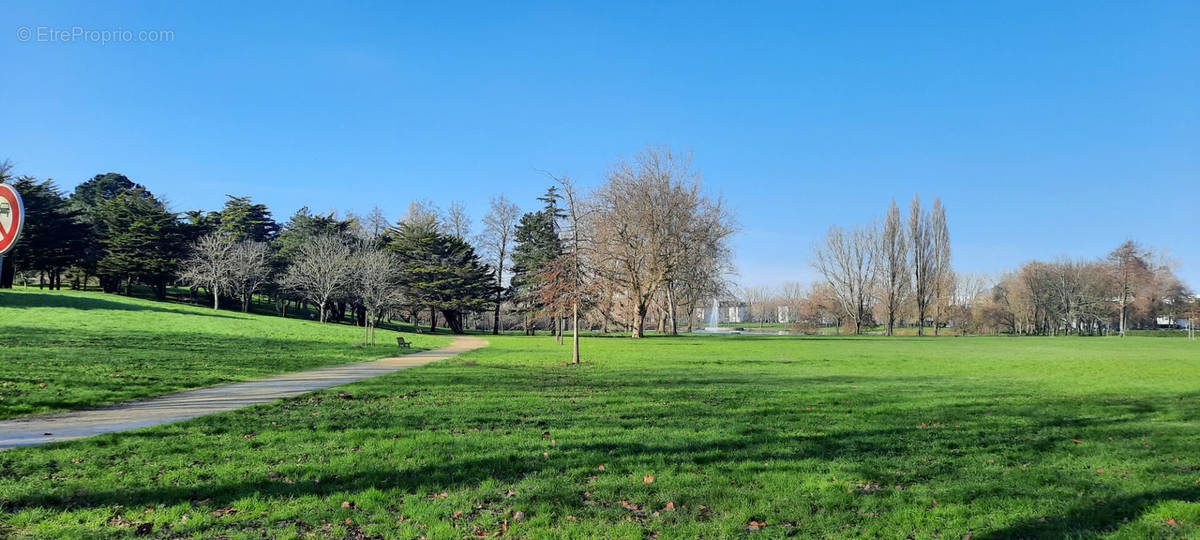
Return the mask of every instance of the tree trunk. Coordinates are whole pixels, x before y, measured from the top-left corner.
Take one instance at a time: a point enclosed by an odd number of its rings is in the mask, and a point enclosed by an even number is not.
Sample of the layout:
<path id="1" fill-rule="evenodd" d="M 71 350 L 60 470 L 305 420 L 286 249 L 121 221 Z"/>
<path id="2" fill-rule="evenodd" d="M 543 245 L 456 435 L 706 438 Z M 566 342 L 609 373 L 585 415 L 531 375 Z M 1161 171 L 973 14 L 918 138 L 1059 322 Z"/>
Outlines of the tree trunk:
<path id="1" fill-rule="evenodd" d="M 649 307 L 644 303 L 638 303 L 635 307 L 634 314 L 634 318 L 631 330 L 631 338 L 640 338 L 644 337 L 644 330 L 645 318 Z"/>
<path id="2" fill-rule="evenodd" d="M 7 288 L 12 288 L 12 279 L 7 276 L 13 271 L 12 264 L 4 264 L 4 256 L 0 254 L 0 289 Z"/>
<path id="3" fill-rule="evenodd" d="M 579 333 L 579 307 L 577 301 L 572 304 L 573 309 L 572 320 L 572 329 L 573 333 L 572 337 L 573 341 L 573 345 L 572 364 L 580 364 Z"/>
<path id="4" fill-rule="evenodd" d="M 1126 302 L 1123 297 L 1120 312 L 1120 337 L 1125 337 L 1126 333 L 1126 317 L 1127 309 Z"/>
<path id="5" fill-rule="evenodd" d="M 436 333 L 437 313 L 435 307 L 429 307 L 430 318 L 430 322 L 429 333 Z"/>
<path id="6" fill-rule="evenodd" d="M 464 333 L 464 328 L 462 318 L 462 313 L 456 310 L 442 310 L 443 317 L 452 334 L 460 335 Z"/>

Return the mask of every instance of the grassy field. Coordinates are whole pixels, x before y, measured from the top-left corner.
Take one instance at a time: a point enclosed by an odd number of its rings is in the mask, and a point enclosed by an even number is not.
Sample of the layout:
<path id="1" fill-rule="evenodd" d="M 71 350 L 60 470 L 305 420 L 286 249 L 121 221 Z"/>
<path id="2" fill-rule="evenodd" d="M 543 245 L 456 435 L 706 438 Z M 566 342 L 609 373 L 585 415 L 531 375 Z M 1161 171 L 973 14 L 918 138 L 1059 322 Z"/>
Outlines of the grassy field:
<path id="1" fill-rule="evenodd" d="M 17 537 L 155 536 L 406 537 L 451 538 L 494 535 L 523 537 L 853 537 L 1197 537 L 1200 527 L 1200 342 L 1149 338 L 918 338 L 729 336 L 586 339 L 584 365 L 565 365 L 568 351 L 548 337 L 498 336 L 489 347 L 454 359 L 276 403 L 155 428 L 0 453 L 0 535 Z M 54 320 L 29 316 L 28 331 L 53 327 Z"/>
<path id="2" fill-rule="evenodd" d="M 144 397 L 184 389 L 257 378 L 278 373 L 397 355 L 394 332 L 380 330 L 377 334 L 377 346 L 363 346 L 364 337 L 360 328 L 207 309 L 97 293 L 15 291 L 0 292 L 0 418 L 50 411 L 72 409 Z M 404 334 L 417 351 L 450 343 L 446 337 Z"/>

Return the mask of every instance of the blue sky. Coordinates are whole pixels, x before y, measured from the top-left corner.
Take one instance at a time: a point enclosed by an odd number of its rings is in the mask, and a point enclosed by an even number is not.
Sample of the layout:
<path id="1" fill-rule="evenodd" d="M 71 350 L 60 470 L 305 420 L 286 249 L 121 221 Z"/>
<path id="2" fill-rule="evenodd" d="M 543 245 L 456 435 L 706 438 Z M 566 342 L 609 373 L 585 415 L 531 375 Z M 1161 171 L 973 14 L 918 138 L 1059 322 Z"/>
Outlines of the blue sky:
<path id="1" fill-rule="evenodd" d="M 118 4 L 7 2 L 0 9 L 0 119 L 0 158 L 12 159 L 19 173 L 54 178 L 68 188 L 100 172 L 120 171 L 169 199 L 176 210 L 219 207 L 228 192 L 268 203 L 281 221 L 301 206 L 367 211 L 376 203 L 395 219 L 412 199 L 461 200 L 478 219 L 492 194 L 503 193 L 529 209 L 548 184 L 540 170 L 569 174 L 585 185 L 599 184 L 609 163 L 651 144 L 691 150 L 707 186 L 736 208 L 742 228 L 736 242 L 741 280 L 748 285 L 811 280 L 810 247 L 831 224 L 853 225 L 881 215 L 890 200 L 940 196 L 947 208 L 957 268 L 992 273 L 1034 258 L 1101 256 L 1127 237 L 1164 249 L 1180 264 L 1179 275 L 1200 286 L 1200 2 L 1158 2 L 732 3 L 521 3 L 331 4 L 189 3 Z M 175 37 L 168 43 L 47 42 L 36 39 L 38 29 L 171 30 Z M 36 34 L 21 42 L 22 27 Z"/>

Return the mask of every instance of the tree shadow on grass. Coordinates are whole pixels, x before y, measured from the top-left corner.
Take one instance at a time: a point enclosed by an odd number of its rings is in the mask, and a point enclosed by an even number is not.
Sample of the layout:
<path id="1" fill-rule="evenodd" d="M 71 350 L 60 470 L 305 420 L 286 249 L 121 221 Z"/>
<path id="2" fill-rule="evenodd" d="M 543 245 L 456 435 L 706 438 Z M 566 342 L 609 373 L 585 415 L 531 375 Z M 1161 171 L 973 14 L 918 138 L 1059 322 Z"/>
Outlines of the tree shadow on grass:
<path id="1" fill-rule="evenodd" d="M 399 351 L 386 345 L 361 350 L 348 341 L 306 339 L 302 337 L 233 336 L 215 333 L 124 329 L 117 335 L 102 330 L 6 326 L 2 342 L 11 353 L 0 359 L 0 377 L 7 383 L 0 391 L 0 419 L 35 413 L 73 410 L 116 403 L 181 391 L 263 378 L 279 374 L 354 363 L 424 351 L 427 347 L 416 346 Z"/>
<path id="2" fill-rule="evenodd" d="M 97 297 L 87 296 L 43 293 L 24 292 L 17 294 L 0 295 L 3 300 L 0 304 L 0 308 L 26 309 L 31 308 L 66 308 L 84 310 L 144 311 L 190 315 L 231 319 L 238 319 L 243 317 L 199 310 L 189 310 L 177 309 L 150 304 L 149 302 L 119 302 Z"/>
<path id="3" fill-rule="evenodd" d="M 803 438 L 777 431 L 756 431 L 743 436 L 697 441 L 632 443 L 627 441 L 560 445 L 556 456 L 545 459 L 534 455 L 518 455 L 497 447 L 497 452 L 408 468 L 373 464 L 289 465 L 276 477 L 267 477 L 259 463 L 244 481 L 199 482 L 187 485 L 99 489 L 64 497 L 39 492 L 0 498 L 0 509 L 8 513 L 34 508 L 59 512 L 96 506 L 132 508 L 190 503 L 208 512 L 247 498 L 282 499 L 311 496 L 322 497 L 376 490 L 393 490 L 420 497 L 479 486 L 483 482 L 517 483 L 526 477 L 548 471 L 565 480 L 505 503 L 510 505 L 519 501 L 554 500 L 559 512 L 581 514 L 599 510 L 587 507 L 568 480 L 600 463 L 609 463 L 617 475 L 622 470 L 648 470 L 675 463 L 712 468 L 735 462 L 744 466 L 777 456 L 778 447 L 798 443 L 808 451 L 803 459 L 777 464 L 776 472 L 810 472 L 832 461 L 842 461 L 857 477 L 850 482 L 881 480 L 889 475 L 871 460 L 911 452 L 915 449 L 893 442 L 912 432 L 903 428 L 845 430 Z M 1167 489 L 1134 495 L 1087 497 L 1047 520 L 1032 518 L 991 530 L 977 531 L 978 538 L 1051 537 L 1104 534 L 1121 526 L 1125 517 L 1132 519 L 1160 502 L 1173 500 L 1194 501 L 1200 496 L 1200 487 Z M 1008 497 L 1036 498 L 1037 485 L 1008 485 L 995 480 L 975 493 L 957 493 L 952 499 L 965 502 Z M 944 481 L 958 474 L 956 464 L 941 460 L 916 466 L 894 481 L 912 485 Z M 161 430 L 125 435 L 117 444 L 134 450 L 180 434 L 186 426 L 181 424 L 172 433 Z M 1007 432 L 997 429 L 980 433 L 981 444 L 1003 447 L 1009 438 Z M 865 506 L 881 498 L 906 496 L 889 489 L 878 495 L 860 496 Z M 845 505 L 817 498 L 810 501 L 815 511 L 825 504 Z M 258 417 L 242 426 L 229 426 L 234 431 L 263 423 Z M 753 469 L 740 473 L 753 482 Z"/>
<path id="4" fill-rule="evenodd" d="M 1029 457 L 1048 461 L 1038 472 L 1056 475 L 1054 493 L 1088 489 L 1097 481 L 1093 470 L 1069 470 L 1052 462 L 1080 450 L 1068 437 L 1079 436 L 1093 442 L 1115 432 L 1135 437 L 1149 420 L 1185 413 L 1191 405 L 1172 399 L 1155 410 L 1099 396 L 1082 417 L 1076 403 L 1065 399 L 1039 401 L 1037 414 L 1025 402 L 1009 407 L 965 383 L 943 385 L 943 403 L 929 404 L 920 397 L 936 395 L 903 377 L 788 377 L 765 381 L 697 370 L 688 390 L 704 393 L 697 399 L 744 396 L 728 406 L 669 407 L 661 404 L 680 398 L 676 385 L 657 384 L 653 371 L 630 385 L 612 386 L 608 380 L 548 377 L 541 366 L 514 368 L 503 373 L 461 366 L 387 376 L 273 405 L 143 432 L 107 436 L 94 444 L 132 451 L 195 429 L 208 436 L 227 435 L 241 443 L 239 433 L 259 430 L 265 448 L 291 458 L 282 442 L 322 436 L 334 441 L 344 429 L 366 439 L 391 438 L 394 432 L 448 432 L 482 425 L 538 438 L 543 431 L 581 430 L 581 441 L 562 439 L 551 456 L 470 439 L 448 443 L 457 456 L 445 462 L 408 468 L 383 466 L 369 460 L 289 465 L 291 478 L 265 478 L 259 456 L 247 459 L 247 468 L 258 467 L 241 482 L 228 477 L 189 485 L 110 488 L 64 497 L 34 491 L 3 498 L 5 512 L 31 508 L 61 511 L 95 505 L 134 507 L 208 500 L 205 504 L 220 508 L 245 497 L 283 498 L 390 489 L 420 496 L 475 487 L 486 481 L 517 482 L 528 476 L 552 473 L 563 480 L 528 496 L 554 500 L 563 511 L 586 513 L 570 482 L 607 462 L 614 473 L 669 467 L 725 468 L 753 478 L 762 462 L 772 461 L 772 471 L 809 475 L 832 466 L 849 482 L 874 482 L 937 487 L 962 513 L 971 501 L 1037 501 L 1045 498 L 1046 480 L 1039 477 L 967 476 L 962 467 L 980 467 L 987 456 L 1017 466 Z M 1134 495 L 1098 493 L 1069 504 L 1055 520 L 1024 519 L 1009 526 L 1002 514 L 997 529 L 983 531 L 987 538 L 1105 534 L 1159 502 L 1200 498 L 1200 487 L 1164 489 Z M 888 491 L 869 496 L 840 493 L 856 502 L 831 502 L 815 492 L 811 504 L 863 505 L 889 496 L 912 506 L 908 493 Z M 544 400 L 562 395 L 584 395 L 590 388 L 604 388 L 603 399 L 567 415 L 568 402 Z M 493 406 L 496 398 L 536 397 L 544 407 L 534 411 Z M 806 388 L 803 401 L 823 404 L 810 412 L 800 402 L 769 394 L 773 388 Z M 406 392 L 433 402 L 387 412 L 382 407 Z M 1110 450 L 1115 458 L 1145 460 L 1139 443 L 1128 450 Z M 309 416 L 309 410 L 323 413 L 307 426 L 265 427 Z M 188 447 L 147 452 L 143 458 L 164 460 L 169 453 L 188 454 Z M 872 391 L 846 404 L 853 383 L 871 387 Z M 41 474 L 30 467 L 18 474 L 1 458 L 5 476 Z M 645 430 L 640 441 L 620 440 L 631 428 Z M 874 411 L 861 418 L 850 411 L 868 407 Z M 267 430 L 288 431 L 266 441 Z M 653 437 L 675 429 L 676 439 Z M 928 419 L 948 424 L 917 427 Z M 1187 440 L 1174 432 L 1166 438 Z"/>
<path id="5" fill-rule="evenodd" d="M 475 485 L 485 480 L 516 481 L 547 466 L 545 460 L 538 461 L 532 457 L 515 459 L 510 456 L 485 456 L 476 458 L 458 459 L 444 464 L 428 465 L 406 469 L 376 466 L 355 467 L 353 471 L 334 470 L 318 465 L 302 468 L 293 467 L 288 474 L 296 477 L 268 477 L 261 471 L 254 471 L 252 479 L 238 482 L 197 483 L 192 485 L 93 490 L 67 497 L 39 493 L 13 497 L 0 497 L 0 508 L 6 513 L 34 507 L 61 511 L 90 506 L 120 506 L 133 507 L 154 504 L 176 504 L 191 501 L 205 501 L 216 508 L 250 496 L 287 498 L 307 496 L 323 497 L 337 493 L 366 491 L 372 489 L 396 489 L 405 493 L 423 496 Z"/>
<path id="6" fill-rule="evenodd" d="M 1070 506 L 1064 515 L 1049 517 L 1043 516 L 979 534 L 977 538 L 987 540 L 996 540 L 1018 538 L 1055 538 L 1100 535 L 1114 532 L 1127 522 L 1132 522 L 1141 514 L 1166 501 L 1185 501 L 1194 503 L 1200 499 L 1200 486 L 1144 492 L 1136 495 L 1119 497 L 1086 498 Z"/>

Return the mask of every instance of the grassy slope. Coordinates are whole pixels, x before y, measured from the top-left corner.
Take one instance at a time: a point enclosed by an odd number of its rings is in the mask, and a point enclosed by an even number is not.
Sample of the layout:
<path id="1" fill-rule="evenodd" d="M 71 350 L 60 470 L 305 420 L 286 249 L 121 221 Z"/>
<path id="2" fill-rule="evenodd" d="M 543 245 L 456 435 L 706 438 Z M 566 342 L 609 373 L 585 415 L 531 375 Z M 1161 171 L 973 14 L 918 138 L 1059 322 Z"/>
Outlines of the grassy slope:
<path id="1" fill-rule="evenodd" d="M 329 365 L 397 355 L 394 332 L 378 331 L 376 347 L 354 346 L 365 339 L 360 328 L 222 311 L 93 293 L 0 291 L 0 418 L 56 410 L 73 409 L 247 379 Z M 417 350 L 448 344 L 449 338 L 405 334 Z"/>
<path id="2" fill-rule="evenodd" d="M 741 537 L 752 522 L 766 523 L 757 536 L 974 537 L 1196 537 L 1200 528 L 1200 344 L 1184 340 L 1092 338 L 806 338 L 744 336 L 645 339 L 591 338 L 584 341 L 585 366 L 562 365 L 567 350 L 548 338 L 492 337 L 492 346 L 455 359 L 288 401 L 125 434 L 0 453 L 0 534 L 31 536 L 132 535 L 139 524 L 153 524 L 155 534 L 259 536 L 269 534 L 451 538 L 501 531 L 521 537 Z"/>

